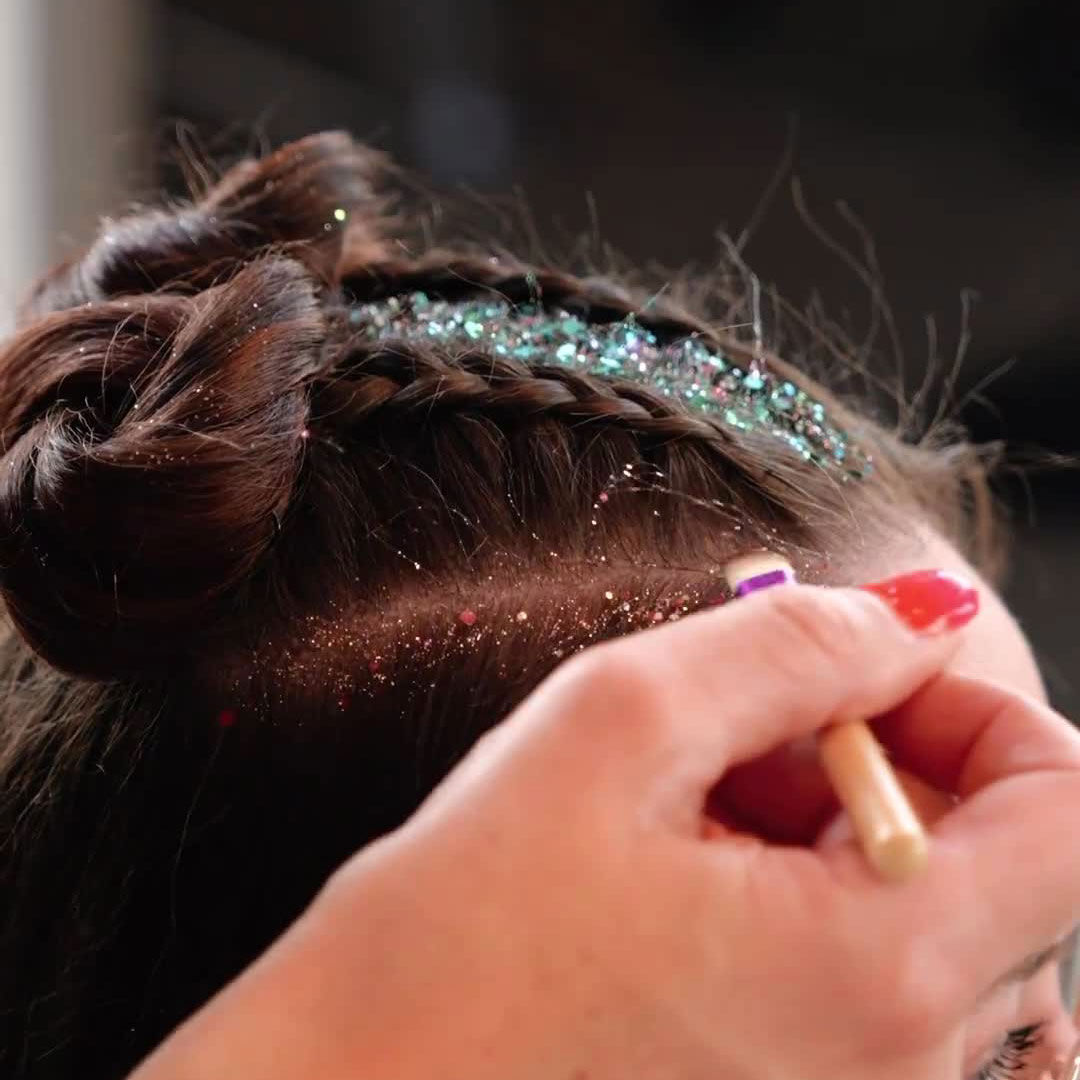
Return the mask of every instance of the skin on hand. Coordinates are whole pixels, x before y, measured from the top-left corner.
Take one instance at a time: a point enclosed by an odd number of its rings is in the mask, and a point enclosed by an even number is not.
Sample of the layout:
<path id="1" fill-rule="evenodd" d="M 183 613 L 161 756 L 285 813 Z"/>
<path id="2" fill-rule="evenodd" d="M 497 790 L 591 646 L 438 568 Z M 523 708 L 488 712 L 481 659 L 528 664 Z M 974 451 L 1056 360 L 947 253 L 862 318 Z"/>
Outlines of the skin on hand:
<path id="1" fill-rule="evenodd" d="M 392 1076 L 397 1080 L 582 1077 L 592 1080 L 791 1076 L 812 1080 L 909 1080 L 913 1077 L 961 1078 L 995 1040 L 977 1029 L 999 979 L 1025 957 L 1066 933 L 1080 913 L 1080 864 L 1047 858 L 1032 836 L 1066 835 L 1080 812 L 1080 737 L 1040 700 L 960 674 L 965 633 L 926 638 L 911 633 L 880 600 L 859 591 L 790 587 L 586 651 L 559 669 L 502 725 L 486 736 L 405 827 L 351 859 L 282 941 L 177 1033 L 136 1075 L 139 1080 L 250 1075 L 271 1080 Z M 795 833 L 816 812 L 824 829 L 831 817 L 812 782 L 776 801 L 761 784 L 738 784 L 756 769 L 798 772 L 788 751 L 838 715 L 882 718 L 877 733 L 905 770 L 938 791 L 959 796 L 935 825 L 928 873 L 899 887 L 879 881 L 850 842 L 775 843 L 769 831 Z M 753 834 L 704 828 L 706 799 L 758 824 Z"/>

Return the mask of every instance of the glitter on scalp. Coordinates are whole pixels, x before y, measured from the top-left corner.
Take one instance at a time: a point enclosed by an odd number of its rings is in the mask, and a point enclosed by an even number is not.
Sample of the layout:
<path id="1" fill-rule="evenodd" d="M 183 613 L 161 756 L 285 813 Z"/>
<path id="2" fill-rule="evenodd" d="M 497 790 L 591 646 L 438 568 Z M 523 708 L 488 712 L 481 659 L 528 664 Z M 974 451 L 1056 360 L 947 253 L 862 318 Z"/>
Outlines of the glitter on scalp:
<path id="1" fill-rule="evenodd" d="M 506 581 L 499 602 L 461 607 L 455 604 L 385 607 L 357 617 L 337 608 L 330 614 L 303 615 L 293 627 L 300 632 L 292 641 L 263 640 L 252 654 L 252 668 L 272 671 L 276 688 L 263 702 L 264 707 L 301 687 L 319 687 L 340 714 L 360 707 L 389 688 L 405 687 L 409 695 L 425 696 L 440 676 L 453 678 L 467 656 L 479 654 L 497 656 L 500 644 L 516 639 L 527 641 L 534 656 L 551 655 L 556 661 L 606 639 L 679 619 L 714 602 L 716 583 L 709 578 L 671 590 L 665 581 L 616 589 L 605 587 L 601 580 L 582 581 L 580 593 L 535 603 L 541 585 L 533 579 Z M 219 714 L 218 724 L 231 727 L 239 714 L 232 708 Z M 529 607 L 518 606 L 517 598 L 534 597 Z"/>
<path id="2" fill-rule="evenodd" d="M 513 304 L 494 295 L 454 302 L 433 298 L 420 291 L 354 306 L 349 320 L 373 341 L 426 341 L 446 346 L 485 350 L 527 363 L 565 366 L 589 374 L 641 382 L 714 418 L 735 432 L 764 433 L 781 441 L 803 459 L 829 471 L 841 481 L 864 479 L 871 472 L 871 457 L 830 422 L 824 406 L 796 385 L 761 367 L 741 368 L 696 335 L 665 343 L 631 315 L 616 323 L 594 324 L 566 310 L 537 303 Z"/>

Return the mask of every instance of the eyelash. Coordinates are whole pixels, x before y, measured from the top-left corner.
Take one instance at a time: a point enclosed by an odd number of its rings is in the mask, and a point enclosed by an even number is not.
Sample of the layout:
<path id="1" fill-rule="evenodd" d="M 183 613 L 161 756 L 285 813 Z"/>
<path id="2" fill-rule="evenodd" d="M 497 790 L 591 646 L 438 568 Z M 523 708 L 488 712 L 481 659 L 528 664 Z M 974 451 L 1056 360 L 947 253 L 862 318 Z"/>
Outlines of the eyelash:
<path id="1" fill-rule="evenodd" d="M 1010 1031 L 994 1059 L 981 1068 L 973 1080 L 1007 1080 L 1018 1075 L 1024 1068 L 1031 1053 L 1041 1042 L 1042 1023 L 1037 1023 Z"/>

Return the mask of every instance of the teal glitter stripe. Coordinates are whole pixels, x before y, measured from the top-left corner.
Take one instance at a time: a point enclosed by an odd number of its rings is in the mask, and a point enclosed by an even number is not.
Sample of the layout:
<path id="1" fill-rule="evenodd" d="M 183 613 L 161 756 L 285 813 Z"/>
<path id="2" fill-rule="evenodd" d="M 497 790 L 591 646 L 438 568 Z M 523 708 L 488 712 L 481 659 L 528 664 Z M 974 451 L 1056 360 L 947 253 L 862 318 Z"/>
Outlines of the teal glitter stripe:
<path id="1" fill-rule="evenodd" d="M 631 315 L 616 323 L 594 324 L 566 310 L 535 303 L 514 304 L 492 295 L 450 302 L 417 292 L 354 306 L 349 316 L 354 326 L 372 341 L 424 341 L 445 347 L 486 351 L 530 364 L 560 365 L 586 374 L 633 380 L 717 419 L 734 432 L 763 433 L 776 438 L 799 457 L 829 471 L 841 481 L 864 479 L 871 471 L 871 457 L 829 422 L 825 406 L 794 384 L 763 368 L 740 367 L 695 335 L 666 344 Z"/>

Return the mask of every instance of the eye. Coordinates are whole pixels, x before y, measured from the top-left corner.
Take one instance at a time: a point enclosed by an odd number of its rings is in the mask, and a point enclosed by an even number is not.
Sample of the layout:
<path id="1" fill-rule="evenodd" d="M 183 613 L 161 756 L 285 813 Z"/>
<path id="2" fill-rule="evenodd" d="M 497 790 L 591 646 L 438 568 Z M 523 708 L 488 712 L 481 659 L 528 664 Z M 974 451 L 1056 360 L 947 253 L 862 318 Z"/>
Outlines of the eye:
<path id="1" fill-rule="evenodd" d="M 1033 1052 L 1041 1043 L 1042 1022 L 1011 1030 L 1006 1036 L 993 1059 L 981 1068 L 971 1080 L 1010 1080 L 1024 1070 Z"/>

